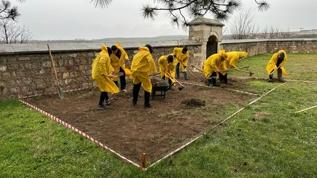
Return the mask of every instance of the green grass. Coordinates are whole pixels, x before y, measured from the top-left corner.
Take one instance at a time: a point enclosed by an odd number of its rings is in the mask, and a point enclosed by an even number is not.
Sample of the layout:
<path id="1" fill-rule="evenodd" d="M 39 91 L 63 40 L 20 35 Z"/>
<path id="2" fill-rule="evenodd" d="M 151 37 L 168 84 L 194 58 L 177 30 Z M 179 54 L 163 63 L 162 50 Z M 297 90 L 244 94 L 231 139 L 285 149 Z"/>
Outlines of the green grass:
<path id="1" fill-rule="evenodd" d="M 229 121 L 223 126 L 212 131 L 179 153 L 150 169 L 146 172 L 142 172 L 105 151 L 84 138 L 58 125 L 14 100 L 0 101 L 0 177 L 145 177 L 209 177 L 317 177 L 317 118 L 317 108 L 298 114 L 294 114 L 295 111 L 317 104 L 317 84 L 289 82 L 253 105 L 248 107 Z M 291 54 L 286 67 L 289 73 L 289 78 L 311 80 L 316 80 L 317 74 L 317 54 Z M 264 67 L 270 55 L 260 55 L 241 62 L 241 66 L 250 66 L 259 71 L 256 75 L 260 77 L 265 77 Z M 247 83 L 246 88 L 251 88 L 260 94 L 280 84 L 254 80 Z M 234 112 L 231 106 L 227 108 L 227 114 L 224 118 Z"/>

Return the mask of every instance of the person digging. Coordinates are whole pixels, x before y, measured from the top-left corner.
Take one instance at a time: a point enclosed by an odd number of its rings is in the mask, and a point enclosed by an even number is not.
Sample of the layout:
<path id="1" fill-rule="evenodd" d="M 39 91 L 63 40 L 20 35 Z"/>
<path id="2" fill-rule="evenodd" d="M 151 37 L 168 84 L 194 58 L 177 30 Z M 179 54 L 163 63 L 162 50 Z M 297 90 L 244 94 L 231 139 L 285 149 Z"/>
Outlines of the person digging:
<path id="1" fill-rule="evenodd" d="M 142 85 L 142 87 L 144 91 L 144 106 L 145 108 L 149 108 L 151 107 L 150 102 L 150 94 L 152 91 L 152 85 L 150 77 L 150 75 L 155 73 L 156 71 L 156 66 L 152 55 L 153 51 L 153 49 L 150 44 L 149 46 L 148 44 L 144 46 L 146 47 L 141 47 L 132 60 L 131 70 L 132 74 L 133 90 L 133 99 L 132 103 L 134 107 L 137 103 L 140 89 Z"/>
<path id="2" fill-rule="evenodd" d="M 231 70 L 231 69 L 235 70 L 249 73 L 250 76 L 254 75 L 253 74 L 252 72 L 243 70 L 238 68 L 237 65 L 239 61 L 248 56 L 248 53 L 243 51 L 232 51 L 230 52 L 226 52 L 227 57 L 223 64 L 224 65 L 223 68 Z M 226 84 L 228 83 L 227 74 L 226 72 L 224 75 L 222 73 L 218 73 L 220 82 L 224 82 L 222 83 Z"/>
<path id="3" fill-rule="evenodd" d="M 173 51 L 172 55 L 174 56 L 177 62 L 176 69 L 176 78 L 179 79 L 180 75 L 180 73 L 183 73 L 185 81 L 186 80 L 188 80 L 187 69 L 188 62 L 189 58 L 189 52 L 187 47 L 185 46 L 182 48 L 174 48 Z"/>
<path id="4" fill-rule="evenodd" d="M 173 86 L 175 82 L 175 64 L 173 55 L 167 55 L 169 56 L 164 55 L 160 57 L 158 61 L 160 73 L 161 78 L 162 78 L 164 81 L 167 77 L 169 85 L 169 89 L 171 89 Z"/>
<path id="5" fill-rule="evenodd" d="M 112 54 L 110 55 L 111 63 L 111 64 L 115 71 L 115 75 L 119 75 L 119 79 L 118 78 L 114 78 L 114 81 L 119 88 L 119 82 L 117 81 L 120 80 L 120 88 L 122 92 L 127 92 L 126 87 L 126 79 L 125 64 L 128 59 L 128 55 L 124 49 L 118 44 L 111 46 Z"/>
<path id="6" fill-rule="evenodd" d="M 203 73 L 207 81 L 207 85 L 210 86 L 220 86 L 216 84 L 217 74 L 221 74 L 222 76 L 226 76 L 227 70 L 225 67 L 224 63 L 227 57 L 227 56 L 224 50 L 220 50 L 217 54 L 214 54 L 210 56 L 204 61 L 203 68 Z"/>
<path id="7" fill-rule="evenodd" d="M 96 57 L 93 61 L 92 66 L 92 79 L 95 80 L 98 87 L 101 93 L 100 96 L 98 105 L 98 109 L 105 109 L 105 104 L 108 105 L 110 104 L 109 99 L 108 93 L 118 93 L 119 89 L 113 81 L 112 78 L 116 77 L 113 74 L 114 70 L 110 63 L 110 59 L 109 54 L 111 54 L 111 49 L 106 46 L 107 45 L 102 45 L 101 50 L 101 51 Z"/>
<path id="8" fill-rule="evenodd" d="M 275 71 L 277 71 L 278 79 L 281 82 L 285 82 L 285 80 L 283 77 L 283 75 L 287 75 L 287 73 L 285 67 L 284 67 L 286 62 L 288 59 L 286 52 L 283 50 L 279 50 L 278 52 L 274 53 L 268 63 L 267 62 L 266 70 L 269 76 L 269 82 L 272 82 L 273 80 L 273 75 Z"/>

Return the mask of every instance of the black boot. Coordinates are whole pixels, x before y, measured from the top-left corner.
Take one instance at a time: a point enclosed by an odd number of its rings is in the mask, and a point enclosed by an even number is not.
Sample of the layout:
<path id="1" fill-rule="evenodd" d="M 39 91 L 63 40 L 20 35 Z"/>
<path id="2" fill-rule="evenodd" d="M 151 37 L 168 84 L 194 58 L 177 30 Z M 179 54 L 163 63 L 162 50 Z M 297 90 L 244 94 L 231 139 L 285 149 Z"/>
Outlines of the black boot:
<path id="1" fill-rule="evenodd" d="M 126 78 L 125 71 L 121 68 L 120 67 L 120 71 L 122 74 L 120 77 L 120 87 L 123 92 L 126 92 L 126 80 L 125 76 Z"/>
<path id="2" fill-rule="evenodd" d="M 105 109 L 105 104 L 104 106 L 105 101 L 108 101 L 108 96 L 107 92 L 101 92 L 98 105 L 98 109 Z"/>
<path id="3" fill-rule="evenodd" d="M 150 108 L 151 107 L 150 102 L 150 93 L 146 91 L 144 91 L 144 107 L 146 108 Z"/>
<path id="4" fill-rule="evenodd" d="M 218 73 L 220 82 L 224 83 L 225 84 L 229 83 L 228 82 L 227 78 L 227 74 L 223 75 L 222 73 Z"/>
<path id="5" fill-rule="evenodd" d="M 184 73 L 183 71 L 184 78 L 185 80 L 189 80 L 188 75 L 186 70 Z"/>
<path id="6" fill-rule="evenodd" d="M 273 82 L 273 73 L 269 75 L 269 82 Z"/>
<path id="7" fill-rule="evenodd" d="M 279 68 L 278 71 L 278 80 L 281 82 L 286 82 L 282 75 L 282 69 Z"/>
<path id="8" fill-rule="evenodd" d="M 136 105 L 138 100 L 139 92 L 141 85 L 141 83 L 137 84 L 134 84 L 133 89 L 133 100 L 132 103 L 134 107 Z"/>
<path id="9" fill-rule="evenodd" d="M 226 84 L 228 84 L 228 80 L 227 75 L 226 73 L 223 78 L 223 82 Z"/>
<path id="10" fill-rule="evenodd" d="M 179 62 L 176 66 L 176 78 L 179 79 L 180 75 L 180 68 L 179 70 L 180 66 L 180 64 Z"/>
<path id="11" fill-rule="evenodd" d="M 213 86 L 220 86 L 216 84 L 216 79 L 217 78 L 213 77 L 210 79 Z"/>

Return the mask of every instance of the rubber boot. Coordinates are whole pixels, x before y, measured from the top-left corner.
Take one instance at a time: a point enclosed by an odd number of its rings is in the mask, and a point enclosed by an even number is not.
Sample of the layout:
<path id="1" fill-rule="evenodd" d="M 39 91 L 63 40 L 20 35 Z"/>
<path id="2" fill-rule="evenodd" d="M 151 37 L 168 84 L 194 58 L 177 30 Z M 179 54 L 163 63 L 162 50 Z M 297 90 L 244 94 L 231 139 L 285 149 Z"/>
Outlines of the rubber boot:
<path id="1" fill-rule="evenodd" d="M 220 86 L 218 85 L 217 85 L 216 80 L 216 78 L 215 77 L 211 77 L 210 81 L 212 85 L 213 86 Z"/>
<path id="2" fill-rule="evenodd" d="M 121 68 L 120 67 L 120 71 L 122 74 L 120 77 L 120 85 L 121 91 L 126 92 L 126 80 L 125 76 L 126 78 L 125 71 Z"/>
<path id="3" fill-rule="evenodd" d="M 108 101 L 109 97 L 108 99 L 108 95 L 107 92 L 101 92 L 98 105 L 98 109 L 105 109 L 105 104 L 104 106 L 105 101 Z"/>
<path id="4" fill-rule="evenodd" d="M 150 93 L 146 91 L 144 91 L 144 108 L 150 108 L 151 107 L 150 102 Z"/>
<path id="5" fill-rule="evenodd" d="M 188 76 L 187 72 L 183 72 L 184 76 L 185 81 L 186 80 L 190 80 L 188 78 Z"/>
<path id="6" fill-rule="evenodd" d="M 180 64 L 179 62 L 176 66 L 176 78 L 179 79 L 180 75 L 180 69 L 179 71 L 180 65 Z"/>
<path id="7" fill-rule="evenodd" d="M 136 105 L 138 100 L 139 92 L 141 85 L 141 83 L 137 84 L 134 84 L 133 89 L 133 100 L 132 103 L 134 107 Z"/>
<path id="8" fill-rule="evenodd" d="M 269 80 L 267 81 L 272 82 L 273 82 L 273 73 L 269 75 Z"/>
<path id="9" fill-rule="evenodd" d="M 284 78 L 282 76 L 282 69 L 279 68 L 278 71 L 278 80 L 281 82 L 286 82 Z"/>
<path id="10" fill-rule="evenodd" d="M 228 80 L 227 75 L 226 73 L 223 77 L 223 80 L 224 84 L 228 84 Z"/>

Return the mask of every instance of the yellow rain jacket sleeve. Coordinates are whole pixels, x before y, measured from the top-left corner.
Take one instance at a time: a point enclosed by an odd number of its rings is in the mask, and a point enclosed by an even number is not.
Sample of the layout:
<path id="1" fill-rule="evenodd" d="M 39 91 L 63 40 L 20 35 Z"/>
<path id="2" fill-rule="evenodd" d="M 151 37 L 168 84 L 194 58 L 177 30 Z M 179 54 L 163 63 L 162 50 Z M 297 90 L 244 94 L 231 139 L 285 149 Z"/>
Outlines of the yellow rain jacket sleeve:
<path id="1" fill-rule="evenodd" d="M 277 67 L 276 65 L 278 58 L 278 57 L 280 53 L 284 53 L 284 59 L 280 65 L 279 68 L 281 68 L 283 76 L 284 75 L 288 75 L 284 66 L 285 66 L 286 62 L 288 59 L 286 52 L 283 50 L 279 50 L 278 52 L 273 54 L 266 67 L 266 70 L 268 74 L 270 74 L 276 70 L 278 69 L 278 65 Z"/>
<path id="2" fill-rule="evenodd" d="M 149 49 L 145 47 L 141 47 L 138 52 L 133 58 L 131 68 L 133 83 L 133 84 L 137 84 L 142 83 L 142 86 L 144 90 L 151 93 L 152 91 L 152 85 L 151 80 L 149 75 L 150 75 L 156 72 L 156 68 L 154 60 L 151 53 L 150 53 Z"/>
<path id="3" fill-rule="evenodd" d="M 230 69 L 231 68 L 237 68 L 237 64 L 240 59 L 243 58 L 247 57 L 248 55 L 248 53 L 243 51 L 231 51 L 233 52 L 229 52 L 225 53 L 227 54 L 227 59 L 225 63 L 226 67 Z"/>
<path id="4" fill-rule="evenodd" d="M 161 56 L 158 61 L 160 73 L 161 78 L 162 77 L 164 76 L 168 78 L 169 78 L 174 84 L 175 80 L 176 73 L 175 68 L 176 70 L 175 66 L 176 66 L 175 62 L 171 63 L 168 63 L 167 56 Z"/>
<path id="5" fill-rule="evenodd" d="M 222 57 L 226 58 L 226 54 L 223 52 L 219 52 L 219 53 L 212 55 L 205 60 L 203 64 L 203 72 L 206 79 L 210 78 L 211 74 L 214 72 L 220 72 L 224 74 L 226 73 L 227 69 L 225 65 L 224 66 L 225 61 L 226 60 L 222 61 L 221 60 Z"/>
<path id="6" fill-rule="evenodd" d="M 174 55 L 176 59 L 180 64 L 180 71 L 182 72 L 186 72 L 186 69 L 188 65 L 189 53 L 189 52 L 188 50 L 186 54 L 183 54 L 182 52 L 183 48 L 174 48 L 173 53 L 173 57 Z"/>
<path id="7" fill-rule="evenodd" d="M 119 89 L 110 77 L 106 76 L 113 73 L 115 71 L 114 70 L 110 63 L 110 58 L 108 53 L 107 48 L 104 44 L 101 49 L 101 52 L 97 55 L 92 64 L 92 79 L 95 80 L 98 87 L 101 92 L 118 93 L 119 91 Z"/>

